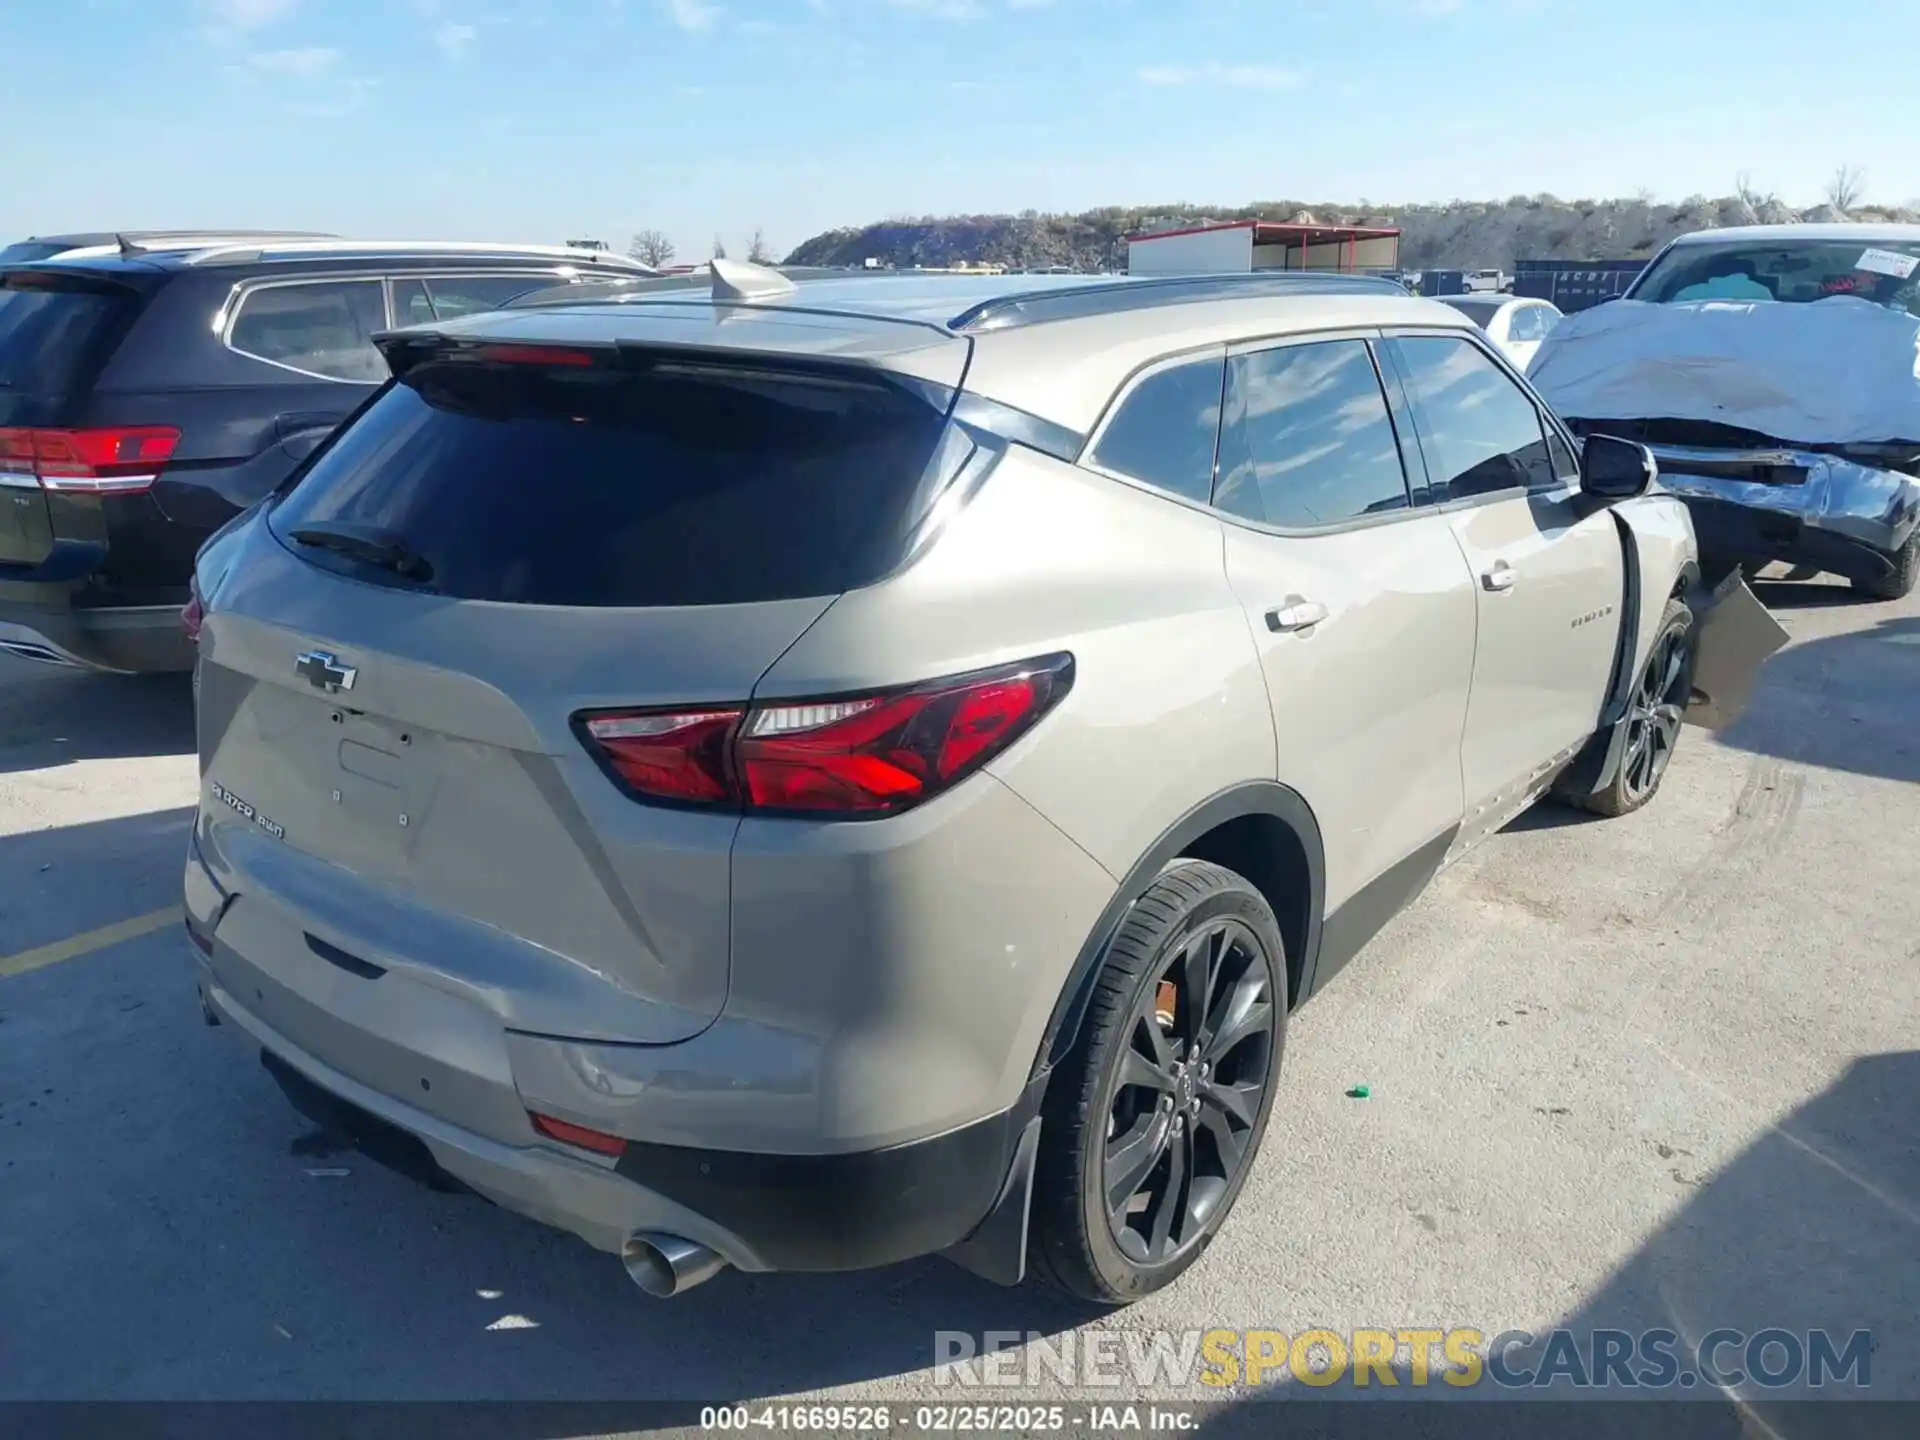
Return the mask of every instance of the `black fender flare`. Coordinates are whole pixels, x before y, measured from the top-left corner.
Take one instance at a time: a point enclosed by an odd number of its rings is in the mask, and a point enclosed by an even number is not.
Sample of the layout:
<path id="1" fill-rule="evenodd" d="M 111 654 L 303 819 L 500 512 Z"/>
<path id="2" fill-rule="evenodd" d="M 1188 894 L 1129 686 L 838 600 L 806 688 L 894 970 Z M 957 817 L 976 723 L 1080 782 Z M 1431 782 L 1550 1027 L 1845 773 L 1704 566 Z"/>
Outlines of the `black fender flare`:
<path id="1" fill-rule="evenodd" d="M 1638 634 L 1646 598 L 1646 581 L 1641 569 L 1639 548 L 1630 522 L 1616 510 L 1612 513 L 1623 556 L 1623 590 L 1620 606 L 1621 617 L 1613 671 L 1596 729 L 1588 743 L 1568 766 L 1555 787 L 1564 793 L 1593 794 L 1611 785 L 1621 763 L 1625 738 L 1619 722 L 1626 714 L 1636 676 Z M 1700 585 L 1700 567 L 1695 559 L 1687 559 L 1680 568 L 1675 593 L 1690 596 Z"/>
<path id="2" fill-rule="evenodd" d="M 1304 855 L 1308 895 L 1300 957 L 1300 983 L 1291 1002 L 1296 1006 L 1310 992 L 1320 944 L 1324 907 L 1325 857 L 1320 828 L 1307 802 L 1294 790 L 1276 781 L 1262 780 L 1235 785 L 1198 804 L 1169 826 L 1127 872 L 1076 956 L 1055 1005 L 1029 1075 L 1036 1078 L 1048 1072 L 1071 1050 L 1088 1006 L 1104 952 L 1129 910 L 1164 868 L 1203 835 L 1230 821 L 1256 814 L 1278 820 L 1292 831 Z"/>

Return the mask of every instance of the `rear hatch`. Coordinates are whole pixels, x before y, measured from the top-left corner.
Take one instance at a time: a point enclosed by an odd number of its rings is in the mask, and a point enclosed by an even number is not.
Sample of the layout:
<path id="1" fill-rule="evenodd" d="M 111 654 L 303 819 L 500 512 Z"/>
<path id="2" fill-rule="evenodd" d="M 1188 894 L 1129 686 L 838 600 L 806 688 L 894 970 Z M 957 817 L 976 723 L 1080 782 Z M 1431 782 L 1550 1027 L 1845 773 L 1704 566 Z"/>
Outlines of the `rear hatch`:
<path id="1" fill-rule="evenodd" d="M 242 907 L 267 905 L 319 955 L 412 972 L 490 1008 L 515 1029 L 662 1044 L 696 1033 L 718 1015 L 727 990 L 729 858 L 738 816 L 634 801 L 599 768 L 574 728 L 582 711 L 744 702 L 775 659 L 845 590 L 891 570 L 947 465 L 940 394 L 861 371 L 614 349 L 570 350 L 461 346 L 418 362 L 333 439 L 202 583 L 210 592 L 201 643 L 202 840 Z"/>
<path id="2" fill-rule="evenodd" d="M 33 567 L 44 561 L 53 549 L 54 531 L 45 493 L 37 472 L 35 435 L 68 422 L 76 402 L 139 307 L 142 297 L 131 287 L 85 272 L 49 268 L 0 271 L 0 566 Z"/>

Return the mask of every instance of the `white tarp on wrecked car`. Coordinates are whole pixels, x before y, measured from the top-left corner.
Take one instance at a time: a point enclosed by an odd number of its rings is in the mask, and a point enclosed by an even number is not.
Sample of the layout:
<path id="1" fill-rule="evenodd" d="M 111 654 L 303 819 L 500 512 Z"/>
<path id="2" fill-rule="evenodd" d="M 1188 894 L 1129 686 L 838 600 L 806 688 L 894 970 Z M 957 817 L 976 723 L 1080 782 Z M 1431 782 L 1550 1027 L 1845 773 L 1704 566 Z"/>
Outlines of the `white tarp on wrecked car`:
<path id="1" fill-rule="evenodd" d="M 1677 419 L 1717 422 L 1791 443 L 1814 445 L 1920 440 L 1920 318 L 1853 297 L 1834 297 L 1809 304 L 1715 300 L 1657 304 L 1620 300 L 1568 316 L 1542 343 L 1527 378 L 1563 417 L 1586 420 Z"/>

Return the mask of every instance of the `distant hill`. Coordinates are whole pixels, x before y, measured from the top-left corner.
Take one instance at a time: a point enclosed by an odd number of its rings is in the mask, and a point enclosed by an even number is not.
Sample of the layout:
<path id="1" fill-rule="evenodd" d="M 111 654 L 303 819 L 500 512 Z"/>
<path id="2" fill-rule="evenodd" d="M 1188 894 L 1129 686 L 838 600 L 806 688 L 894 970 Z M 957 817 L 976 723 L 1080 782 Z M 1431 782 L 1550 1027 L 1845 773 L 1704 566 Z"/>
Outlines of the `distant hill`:
<path id="1" fill-rule="evenodd" d="M 1543 194 L 1498 201 L 1396 206 L 1275 202 L 1228 208 L 1179 205 L 1103 208 L 1076 214 L 975 215 L 897 219 L 815 235 L 792 250 L 786 264 L 859 265 L 871 257 L 900 268 L 989 262 L 1022 268 L 1068 265 L 1080 270 L 1123 269 L 1127 234 L 1232 219 L 1261 219 L 1399 227 L 1403 232 L 1401 258 L 1404 269 L 1512 267 L 1517 258 L 1645 259 L 1676 234 L 1719 226 L 1804 220 L 1920 220 L 1920 210 L 1859 207 L 1845 215 L 1826 205 L 1796 212 L 1772 197 L 1749 195 L 1713 200 L 1697 196 L 1673 205 L 1645 199 L 1567 201 Z"/>

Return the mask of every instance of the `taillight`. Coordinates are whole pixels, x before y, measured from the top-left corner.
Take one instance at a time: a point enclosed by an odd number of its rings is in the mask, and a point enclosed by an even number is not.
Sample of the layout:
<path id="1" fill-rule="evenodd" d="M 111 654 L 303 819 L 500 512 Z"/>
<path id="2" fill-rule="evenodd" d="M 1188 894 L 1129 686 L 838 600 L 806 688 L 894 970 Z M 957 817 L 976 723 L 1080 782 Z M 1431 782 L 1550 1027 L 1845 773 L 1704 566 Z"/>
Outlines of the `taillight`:
<path id="1" fill-rule="evenodd" d="M 726 754 L 743 710 L 734 708 L 673 713 L 609 714 L 587 718 L 584 728 L 620 779 L 635 793 L 653 798 L 693 803 L 727 802 L 734 797 Z"/>
<path id="2" fill-rule="evenodd" d="M 0 476 L 33 477 L 47 491 L 106 494 L 142 492 L 150 487 L 179 444 L 179 430 L 169 426 L 137 426 L 82 429 L 0 428 Z"/>
<path id="3" fill-rule="evenodd" d="M 898 690 L 804 701 L 666 711 L 600 712 L 580 717 L 579 728 L 589 747 L 630 793 L 642 799 L 772 813 L 874 817 L 897 813 L 936 795 L 977 770 L 1017 739 L 1066 693 L 1072 682 L 1072 657 L 1059 655 Z"/>
<path id="4" fill-rule="evenodd" d="M 197 643 L 204 620 L 204 603 L 196 575 L 190 577 L 190 598 L 181 611 L 181 623 L 189 639 Z"/>

